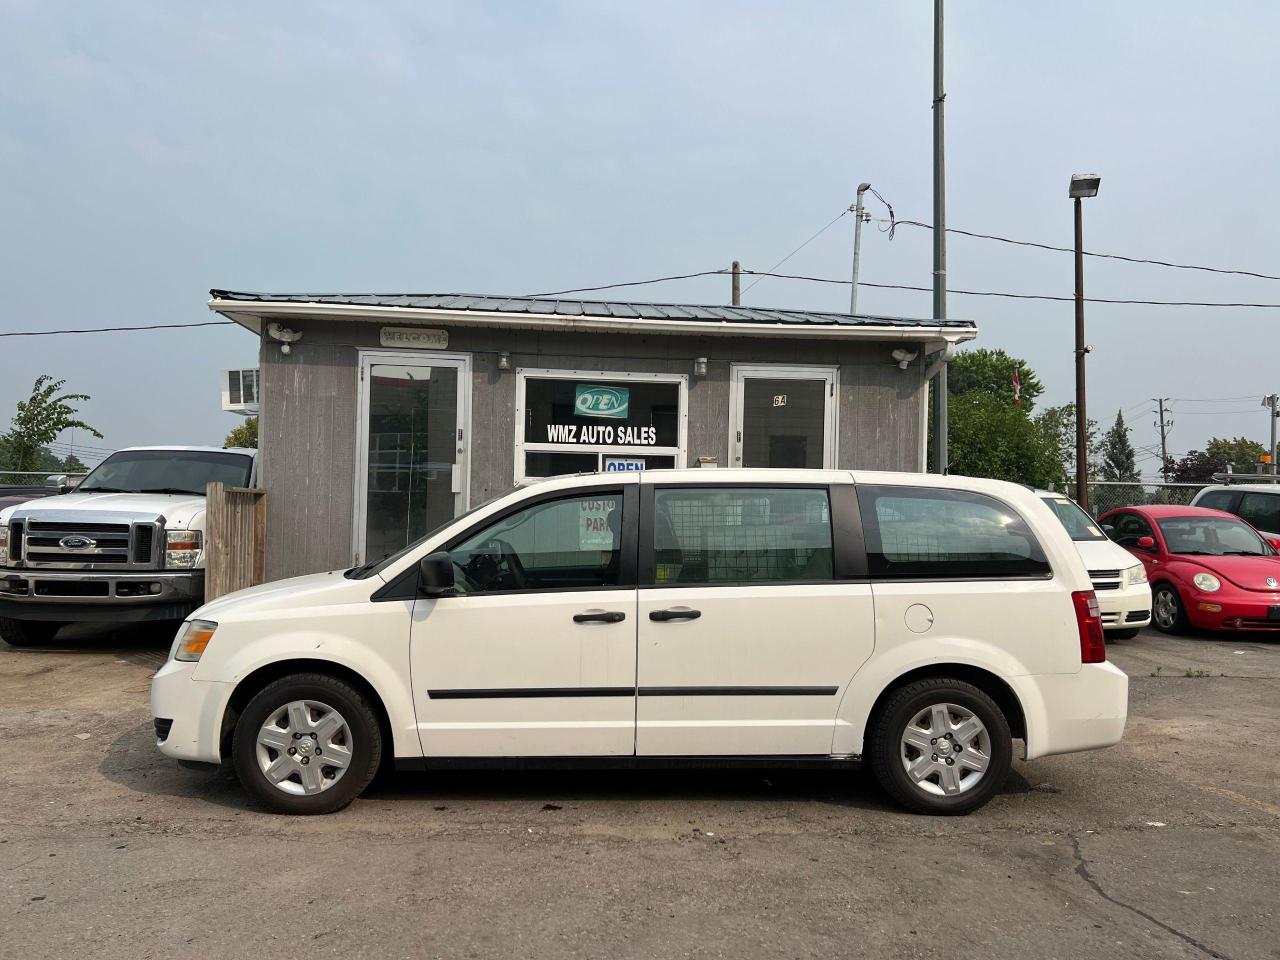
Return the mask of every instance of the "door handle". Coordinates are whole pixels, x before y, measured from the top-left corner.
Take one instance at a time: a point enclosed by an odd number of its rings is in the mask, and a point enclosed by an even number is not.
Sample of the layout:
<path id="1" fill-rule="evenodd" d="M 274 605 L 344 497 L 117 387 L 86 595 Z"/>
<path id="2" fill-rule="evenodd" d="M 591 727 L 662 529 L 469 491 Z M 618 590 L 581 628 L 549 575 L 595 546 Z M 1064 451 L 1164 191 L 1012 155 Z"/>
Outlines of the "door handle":
<path id="1" fill-rule="evenodd" d="M 625 613 L 618 611 L 601 611 L 597 612 L 580 613 L 573 616 L 573 622 L 581 624 L 597 622 L 604 623 L 618 623 L 625 620 Z"/>
<path id="2" fill-rule="evenodd" d="M 701 611 L 688 608 L 671 608 L 664 610 L 658 610 L 649 612 L 649 620 L 659 622 L 667 622 L 681 620 L 694 620 L 701 617 Z"/>

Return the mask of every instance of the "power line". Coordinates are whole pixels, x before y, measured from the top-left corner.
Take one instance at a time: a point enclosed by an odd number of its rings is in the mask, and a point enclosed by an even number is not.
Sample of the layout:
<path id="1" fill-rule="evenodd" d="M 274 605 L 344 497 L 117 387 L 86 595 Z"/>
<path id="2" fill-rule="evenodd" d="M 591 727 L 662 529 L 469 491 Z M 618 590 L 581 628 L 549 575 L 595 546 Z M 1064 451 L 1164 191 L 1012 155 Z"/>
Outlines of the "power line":
<path id="1" fill-rule="evenodd" d="M 136 326 L 66 329 L 35 331 L 0 332 L 0 337 L 25 337 L 67 334 L 98 333 L 108 333 L 201 327 L 224 325 L 235 325 L 233 321 L 225 320 L 190 323 L 141 325 Z"/>
<path id="2" fill-rule="evenodd" d="M 846 209 L 842 211 L 833 219 L 766 271 L 760 273 L 757 279 L 747 286 L 744 293 L 749 291 L 766 276 L 772 276 L 772 272 L 790 259 L 796 254 L 846 215 L 850 211 Z M 891 222 L 893 215 L 892 207 L 889 207 Z M 877 193 L 876 195 L 888 206 L 887 202 Z M 756 271 L 744 271 L 752 274 Z"/>
<path id="3" fill-rule="evenodd" d="M 1236 402 L 1258 399 L 1256 395 L 1227 398 L 1169 398 L 1180 402 L 1213 403 Z"/>
<path id="4" fill-rule="evenodd" d="M 670 281 L 689 279 L 707 276 L 728 274 L 732 271 L 724 269 L 714 270 L 635 281 L 606 284 L 597 286 L 524 295 L 530 298 L 545 298 L 574 293 L 592 292 L 623 287 L 646 285 Z"/>
<path id="5" fill-rule="evenodd" d="M 1096 252 L 1084 251 L 1085 256 L 1123 261 L 1131 263 L 1160 266 L 1170 268 L 1249 277 L 1270 280 L 1280 280 L 1280 275 L 1270 275 L 1248 270 L 1211 267 L 1202 265 L 1186 264 L 1159 260 Z M 1021 240 L 955 228 L 946 228 L 946 232 L 970 237 L 995 241 L 1011 245 L 1022 246 L 1058 252 L 1074 253 L 1074 248 Z M 931 230 L 933 225 L 920 221 L 899 219 L 891 222 L 890 234 L 896 225 L 909 225 Z"/>

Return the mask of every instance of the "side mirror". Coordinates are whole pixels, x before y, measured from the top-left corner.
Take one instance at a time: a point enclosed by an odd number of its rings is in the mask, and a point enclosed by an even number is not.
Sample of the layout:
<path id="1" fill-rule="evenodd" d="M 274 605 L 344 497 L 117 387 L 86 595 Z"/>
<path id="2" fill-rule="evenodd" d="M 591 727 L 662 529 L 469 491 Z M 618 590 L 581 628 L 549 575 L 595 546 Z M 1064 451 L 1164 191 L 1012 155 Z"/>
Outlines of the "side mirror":
<path id="1" fill-rule="evenodd" d="M 72 488 L 68 476 L 64 474 L 62 475 L 51 475 L 46 477 L 44 484 L 45 489 L 49 490 L 57 494 L 63 494 Z"/>
<path id="2" fill-rule="evenodd" d="M 1138 538 L 1135 545 L 1138 549 L 1149 550 L 1153 550 L 1157 547 L 1154 538 L 1150 536 L 1143 536 Z"/>
<path id="3" fill-rule="evenodd" d="M 1277 552 L 1280 552 L 1280 537 L 1267 537 L 1266 540 Z"/>
<path id="4" fill-rule="evenodd" d="M 1109 537 L 1114 537 L 1115 531 L 1115 527 L 1110 524 L 1102 524 L 1101 527 L 1102 531 Z"/>
<path id="5" fill-rule="evenodd" d="M 454 589 L 455 584 L 454 567 L 450 554 L 446 551 L 438 551 L 428 555 L 419 562 L 419 583 L 421 591 L 428 596 L 440 596 Z"/>

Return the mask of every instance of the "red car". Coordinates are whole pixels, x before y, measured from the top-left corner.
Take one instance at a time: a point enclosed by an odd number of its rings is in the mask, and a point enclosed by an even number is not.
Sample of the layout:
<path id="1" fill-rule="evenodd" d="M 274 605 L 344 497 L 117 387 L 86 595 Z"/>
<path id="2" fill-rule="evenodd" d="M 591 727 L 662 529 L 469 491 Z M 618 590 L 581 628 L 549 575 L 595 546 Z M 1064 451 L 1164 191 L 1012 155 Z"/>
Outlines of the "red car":
<path id="1" fill-rule="evenodd" d="M 1143 561 L 1153 593 L 1152 623 L 1160 630 L 1173 634 L 1191 627 L 1203 630 L 1280 630 L 1280 555 L 1277 546 L 1244 521 L 1223 511 L 1191 506 L 1154 505 L 1119 508 L 1108 512 L 1099 519 L 1111 538 Z"/>

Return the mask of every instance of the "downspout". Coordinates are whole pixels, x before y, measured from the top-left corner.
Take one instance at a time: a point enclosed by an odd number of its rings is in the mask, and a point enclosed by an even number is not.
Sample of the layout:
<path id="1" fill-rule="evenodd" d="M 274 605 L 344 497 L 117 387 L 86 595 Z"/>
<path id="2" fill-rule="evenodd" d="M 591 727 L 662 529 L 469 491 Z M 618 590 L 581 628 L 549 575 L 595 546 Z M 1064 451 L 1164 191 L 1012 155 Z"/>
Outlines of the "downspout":
<path id="1" fill-rule="evenodd" d="M 926 363 L 931 355 L 937 357 L 924 371 L 922 378 L 923 395 L 920 406 L 920 472 L 929 472 L 928 452 L 929 448 L 929 384 L 936 377 L 937 391 L 933 399 L 935 430 L 942 439 L 934 449 L 946 457 L 946 430 L 948 422 L 946 396 L 948 363 L 955 356 L 956 344 L 949 342 L 940 350 L 925 356 Z M 942 474 L 946 472 L 945 463 L 935 471 Z M 939 392 L 942 396 L 939 404 Z"/>

